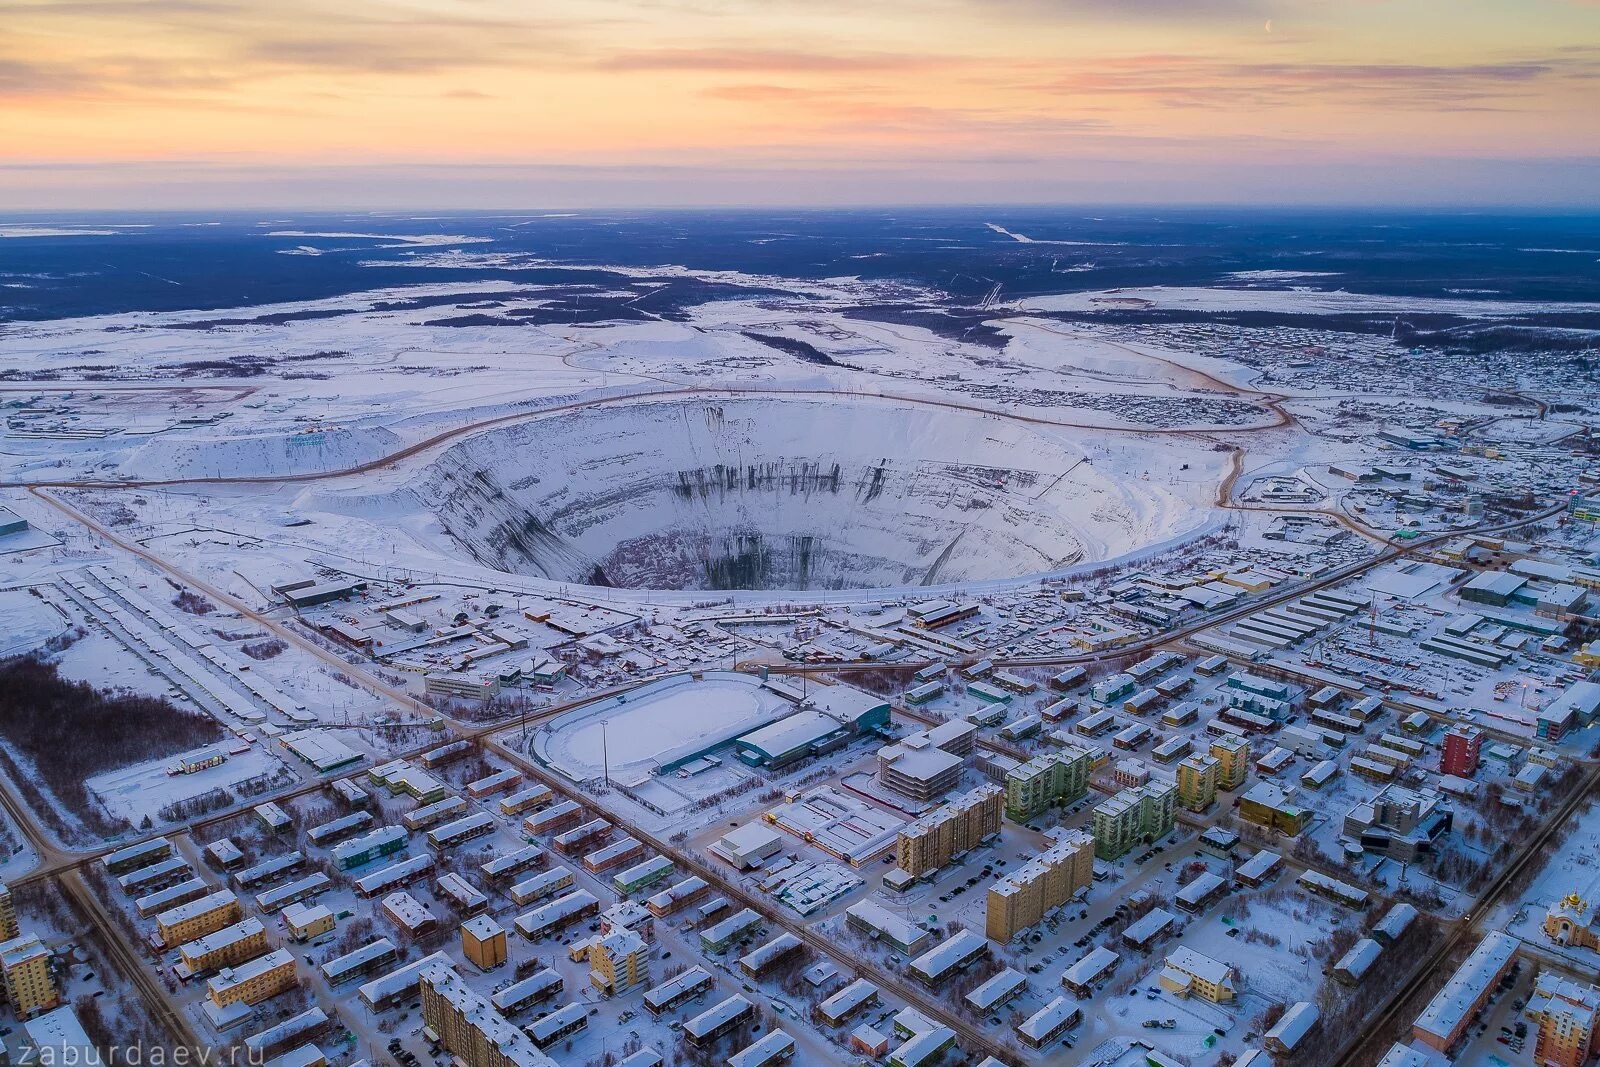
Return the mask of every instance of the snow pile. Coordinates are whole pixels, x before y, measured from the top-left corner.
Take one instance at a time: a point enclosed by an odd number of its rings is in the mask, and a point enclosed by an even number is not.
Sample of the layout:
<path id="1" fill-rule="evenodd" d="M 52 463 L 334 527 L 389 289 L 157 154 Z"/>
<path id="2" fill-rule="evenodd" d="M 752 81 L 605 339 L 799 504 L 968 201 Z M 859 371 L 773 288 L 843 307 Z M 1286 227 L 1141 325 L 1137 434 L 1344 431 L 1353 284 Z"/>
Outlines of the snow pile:
<path id="1" fill-rule="evenodd" d="M 123 477 L 146 479 L 218 477 L 284 476 L 341 470 L 378 460 L 402 447 L 402 442 L 391 430 L 381 427 L 338 428 L 242 437 L 182 435 L 162 435 L 136 449 L 118 468 Z"/>

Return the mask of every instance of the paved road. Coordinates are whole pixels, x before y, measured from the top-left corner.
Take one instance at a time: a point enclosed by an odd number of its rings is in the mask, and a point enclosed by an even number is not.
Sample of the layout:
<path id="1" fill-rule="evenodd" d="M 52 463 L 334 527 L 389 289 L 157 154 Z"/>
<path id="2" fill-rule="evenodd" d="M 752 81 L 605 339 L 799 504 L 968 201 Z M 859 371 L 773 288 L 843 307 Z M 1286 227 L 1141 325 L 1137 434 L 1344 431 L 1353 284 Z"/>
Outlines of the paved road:
<path id="1" fill-rule="evenodd" d="M 93 922 L 118 969 L 137 985 L 145 1006 L 152 1012 L 153 1018 L 182 1046 L 198 1057 L 207 1047 L 207 1043 L 199 1039 L 185 1015 L 160 980 L 129 947 L 121 930 L 115 926 L 97 896 L 85 883 L 77 869 L 61 873 L 57 880 L 64 893 L 73 901 L 79 911 Z"/>

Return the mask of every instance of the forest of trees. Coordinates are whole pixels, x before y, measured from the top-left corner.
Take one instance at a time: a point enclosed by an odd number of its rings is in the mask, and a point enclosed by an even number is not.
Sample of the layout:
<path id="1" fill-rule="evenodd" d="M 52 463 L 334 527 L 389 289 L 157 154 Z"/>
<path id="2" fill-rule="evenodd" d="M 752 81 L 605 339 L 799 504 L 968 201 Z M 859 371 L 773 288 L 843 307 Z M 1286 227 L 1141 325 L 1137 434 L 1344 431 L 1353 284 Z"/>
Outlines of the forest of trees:
<path id="1" fill-rule="evenodd" d="M 84 784 L 87 777 L 218 741 L 224 733 L 210 716 L 178 708 L 161 698 L 127 692 L 98 690 L 94 686 L 62 677 L 54 664 L 30 655 L 0 661 L 0 732 L 11 749 L 31 762 L 46 787 L 66 808 L 92 829 L 102 833 L 120 829 L 110 824 Z M 51 805 L 41 803 L 29 774 L 19 773 L 9 753 L 0 750 L 8 772 L 42 817 L 50 818 Z"/>

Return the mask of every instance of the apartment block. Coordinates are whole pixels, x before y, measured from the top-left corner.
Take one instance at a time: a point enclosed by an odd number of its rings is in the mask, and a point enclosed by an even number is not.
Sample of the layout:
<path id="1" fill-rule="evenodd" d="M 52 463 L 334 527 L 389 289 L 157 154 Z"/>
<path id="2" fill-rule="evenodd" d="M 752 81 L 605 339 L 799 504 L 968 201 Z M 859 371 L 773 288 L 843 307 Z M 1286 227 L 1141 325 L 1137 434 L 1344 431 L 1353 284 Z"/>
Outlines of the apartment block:
<path id="1" fill-rule="evenodd" d="M 202 974 L 219 968 L 235 966 L 261 955 L 267 950 L 268 944 L 265 927 L 260 918 L 250 917 L 225 928 L 183 944 L 179 950 L 182 961 L 191 974 Z"/>
<path id="2" fill-rule="evenodd" d="M 1187 811 L 1200 812 L 1207 810 L 1215 801 L 1219 782 L 1221 761 L 1209 754 L 1197 753 L 1184 758 L 1177 766 L 1178 801 Z"/>
<path id="3" fill-rule="evenodd" d="M 242 911 L 236 895 L 232 891 L 222 890 L 160 913 L 156 918 L 158 932 L 164 944 L 169 946 L 180 945 L 222 929 L 242 918 Z"/>
<path id="4" fill-rule="evenodd" d="M 278 949 L 234 967 L 225 968 L 208 982 L 208 997 L 217 1008 L 226 1008 L 236 1004 L 256 1005 L 297 985 L 298 979 L 295 959 L 286 949 Z"/>
<path id="5" fill-rule="evenodd" d="M 1221 789 L 1230 791 L 1240 788 L 1246 779 L 1251 757 L 1251 747 L 1249 741 L 1238 735 L 1225 735 L 1212 740 L 1210 747 L 1210 755 L 1219 761 L 1217 785 Z"/>
<path id="6" fill-rule="evenodd" d="M 1000 832 L 1005 792 L 993 784 L 979 787 L 957 797 L 905 827 L 898 835 L 896 853 L 897 866 L 911 876 L 919 878 L 942 868 L 989 837 Z"/>
<path id="7" fill-rule="evenodd" d="M 460 925 L 463 953 L 468 961 L 481 970 L 488 971 L 506 962 L 508 955 L 508 938 L 505 929 L 489 915 L 483 914 L 471 918 Z"/>
<path id="8" fill-rule="evenodd" d="M 1478 769 L 1483 731 L 1476 727 L 1465 724 L 1456 724 L 1445 735 L 1441 752 L 1440 773 L 1471 779 Z"/>
<path id="9" fill-rule="evenodd" d="M 1539 974 L 1526 1008 L 1526 1015 L 1538 1025 L 1533 1060 L 1542 1067 L 1580 1067 L 1587 1062 L 1594 1048 L 1594 1036 L 1597 1019 L 1600 1015 L 1600 988 L 1565 978 L 1553 972 L 1546 971 Z"/>
<path id="10" fill-rule="evenodd" d="M 18 1019 L 25 1019 L 60 1006 L 63 1002 L 52 971 L 50 950 L 35 935 L 23 935 L 0 944 L 0 983 Z"/>
<path id="11" fill-rule="evenodd" d="M 1039 815 L 1055 803 L 1076 801 L 1087 793 L 1092 761 L 1091 753 L 1077 746 L 1069 746 L 1059 751 L 1040 756 L 1012 769 L 1006 776 L 1005 799 L 1006 815 L 1016 821 L 1024 822 Z"/>
<path id="12" fill-rule="evenodd" d="M 430 963 L 420 971 L 419 980 L 423 1021 L 446 1050 L 465 1067 L 556 1067 L 555 1062 L 538 1048 L 529 1035 L 506 1019 L 489 1000 L 472 990 L 446 961 Z"/>
<path id="13" fill-rule="evenodd" d="M 1095 842 L 1092 836 L 1082 831 L 1075 831 L 1009 875 L 990 886 L 987 899 L 986 936 L 1003 944 L 1039 922 L 1054 909 L 1061 906 L 1092 882 Z"/>
<path id="14" fill-rule="evenodd" d="M 1135 790 L 1124 790 L 1098 804 L 1092 811 L 1092 831 L 1097 856 L 1106 859 L 1116 859 L 1127 853 L 1138 839 L 1139 812 L 1140 804 Z"/>
<path id="15" fill-rule="evenodd" d="M 591 942 L 589 947 L 590 983 L 598 990 L 608 995 L 620 993 L 650 981 L 650 969 L 647 944 L 635 931 L 619 928 Z"/>
<path id="16" fill-rule="evenodd" d="M 1091 814 L 1096 855 L 1104 859 L 1118 859 L 1141 841 L 1152 841 L 1170 832 L 1175 827 L 1178 787 L 1175 782 L 1155 780 L 1133 789 L 1125 789 L 1097 805 Z"/>
<path id="17" fill-rule="evenodd" d="M 8 886 L 0 882 L 0 943 L 12 940 L 20 935 L 20 929 L 14 899 Z"/>
<path id="18" fill-rule="evenodd" d="M 1176 782 L 1157 778 L 1139 788 L 1140 800 L 1140 834 L 1148 840 L 1154 840 L 1172 832 L 1176 825 L 1176 814 L 1178 791 Z"/>

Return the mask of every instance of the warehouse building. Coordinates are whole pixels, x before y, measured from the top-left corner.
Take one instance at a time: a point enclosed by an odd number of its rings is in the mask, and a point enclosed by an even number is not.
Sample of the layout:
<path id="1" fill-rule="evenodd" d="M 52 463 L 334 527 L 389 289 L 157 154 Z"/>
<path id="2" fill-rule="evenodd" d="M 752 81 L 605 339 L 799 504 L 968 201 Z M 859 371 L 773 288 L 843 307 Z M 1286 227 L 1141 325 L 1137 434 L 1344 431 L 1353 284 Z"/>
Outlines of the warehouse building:
<path id="1" fill-rule="evenodd" d="M 711 851 L 741 871 L 759 867 L 765 860 L 782 850 L 782 835 L 758 821 L 751 821 L 725 834 L 710 846 Z"/>

